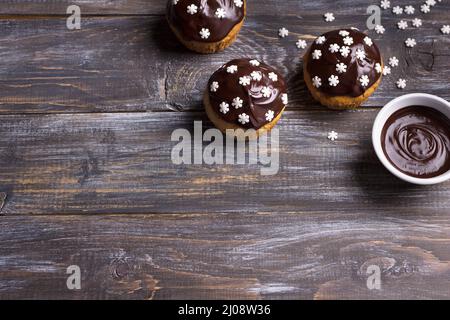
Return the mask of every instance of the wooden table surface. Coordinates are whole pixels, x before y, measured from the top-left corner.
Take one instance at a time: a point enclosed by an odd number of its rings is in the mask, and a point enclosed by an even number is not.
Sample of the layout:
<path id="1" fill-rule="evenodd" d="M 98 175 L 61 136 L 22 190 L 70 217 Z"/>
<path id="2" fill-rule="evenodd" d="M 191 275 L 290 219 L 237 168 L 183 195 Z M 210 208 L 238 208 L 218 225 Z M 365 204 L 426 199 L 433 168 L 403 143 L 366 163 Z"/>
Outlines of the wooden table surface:
<path id="1" fill-rule="evenodd" d="M 366 29 L 366 7 L 374 2 L 358 0 L 327 1 L 285 0 L 248 0 L 248 17 L 236 43 L 222 53 L 202 56 L 185 50 L 170 32 L 164 18 L 165 0 L 130 0 L 126 1 L 76 0 L 0 0 L 0 298 L 105 299 L 349 299 L 450 298 L 450 183 L 426 187 L 408 185 L 391 176 L 378 161 L 371 147 L 371 126 L 380 107 L 393 98 L 409 92 L 428 92 L 450 100 L 450 37 L 438 32 L 443 24 L 450 24 L 448 0 L 437 4 L 428 15 L 419 12 L 420 1 L 391 1 L 395 4 L 416 6 L 415 16 L 395 16 L 389 11 L 383 11 L 384 35 Z M 240 57 L 256 57 L 281 70 L 289 84 L 290 103 L 280 122 L 280 170 L 277 176 L 261 176 L 258 165 L 176 165 L 171 162 L 171 132 L 178 128 L 192 129 L 194 120 L 203 120 L 206 128 L 210 128 L 200 98 L 210 74 L 226 61 Z M 302 81 L 301 57 L 304 52 L 295 47 L 298 37 L 309 41 L 327 30 L 353 26 L 366 31 L 377 42 L 385 58 L 396 55 L 400 62 L 360 111 L 332 112 L 314 102 Z M 79 4 L 82 12 L 81 30 L 69 31 L 66 26 L 68 4 Z M 66 267 L 78 264 L 82 273 L 82 290 L 66 289 Z M 366 285 L 368 265 L 378 265 L 382 272 L 382 290 L 369 290 Z M 396 29 L 397 20 L 422 17 L 424 26 L 403 31 Z M 399 76 L 408 79 L 407 89 L 401 91 L 394 85 Z M 402 41 L 413 36 L 419 45 L 407 50 Z M 282 40 L 276 35 L 280 27 L 288 27 L 290 36 Z M 321 15 L 333 11 L 337 20 L 327 24 Z M 339 140 L 332 142 L 326 138 L 330 130 L 339 132 Z"/>

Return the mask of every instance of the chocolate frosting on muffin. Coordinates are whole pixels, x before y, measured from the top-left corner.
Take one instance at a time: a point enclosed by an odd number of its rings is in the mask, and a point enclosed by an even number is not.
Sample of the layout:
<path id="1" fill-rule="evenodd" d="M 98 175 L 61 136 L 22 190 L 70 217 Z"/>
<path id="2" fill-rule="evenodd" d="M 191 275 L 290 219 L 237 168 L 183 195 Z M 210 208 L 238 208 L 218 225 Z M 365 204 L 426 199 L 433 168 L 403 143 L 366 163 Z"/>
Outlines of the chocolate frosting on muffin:
<path id="1" fill-rule="evenodd" d="M 257 60 L 243 59 L 237 59 L 231 61 L 224 65 L 212 75 L 208 83 L 208 89 L 210 104 L 219 117 L 229 123 L 233 123 L 247 129 L 252 128 L 257 130 L 270 122 L 277 117 L 284 108 L 287 103 L 286 85 L 282 76 L 275 70 L 271 67 Z"/>
<path id="2" fill-rule="evenodd" d="M 380 78 L 382 71 L 382 61 L 379 49 L 371 39 L 363 33 L 355 29 L 344 29 L 342 30 L 337 30 L 326 33 L 316 39 L 307 53 L 308 57 L 307 70 L 311 77 L 311 81 L 315 88 L 322 92 L 331 96 L 347 96 L 356 97 L 361 95 L 376 82 Z"/>
<path id="3" fill-rule="evenodd" d="M 167 7 L 167 18 L 170 24 L 178 30 L 187 41 L 217 42 L 223 40 L 235 26 L 243 20 L 245 15 L 245 0 L 168 0 Z"/>

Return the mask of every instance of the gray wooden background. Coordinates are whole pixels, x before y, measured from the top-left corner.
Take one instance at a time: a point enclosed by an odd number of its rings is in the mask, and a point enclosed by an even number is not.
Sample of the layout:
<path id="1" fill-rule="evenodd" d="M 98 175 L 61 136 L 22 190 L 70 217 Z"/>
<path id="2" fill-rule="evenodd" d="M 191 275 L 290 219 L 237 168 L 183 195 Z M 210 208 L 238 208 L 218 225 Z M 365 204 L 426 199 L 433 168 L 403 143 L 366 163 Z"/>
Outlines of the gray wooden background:
<path id="1" fill-rule="evenodd" d="M 315 104 L 302 81 L 301 58 L 304 52 L 294 46 L 298 37 L 311 42 L 317 35 L 332 29 L 354 26 L 366 31 L 366 7 L 376 2 L 353 0 L 334 1 L 254 0 L 248 2 L 248 17 L 236 43 L 220 54 L 200 55 L 186 51 L 170 32 L 164 18 L 165 0 L 100 1 L 0 0 L 0 298 L 105 299 L 335 299 L 413 299 L 450 298 L 450 183 L 427 187 L 409 186 L 390 175 L 380 164 L 371 148 L 371 126 L 379 108 L 391 99 L 407 92 L 428 92 L 450 100 L 450 37 L 439 33 L 440 26 L 450 23 L 450 4 L 444 0 L 425 15 L 419 12 L 420 1 L 390 1 L 395 5 L 414 4 L 415 16 L 395 16 L 389 11 L 383 11 L 384 36 L 367 31 L 377 42 L 385 58 L 395 55 L 401 61 L 360 111 L 334 112 Z M 254 56 L 281 70 L 289 84 L 290 105 L 278 125 L 280 132 L 280 173 L 273 177 L 261 176 L 259 165 L 177 166 L 170 161 L 172 131 L 178 128 L 192 129 L 194 120 L 203 120 L 206 128 L 212 127 L 203 111 L 201 96 L 209 75 L 228 59 Z M 78 31 L 66 30 L 66 9 L 69 4 L 79 4 L 82 11 L 82 28 Z M 66 289 L 66 267 L 78 264 L 82 271 L 82 289 L 73 291 Z M 367 266 L 378 265 L 382 270 L 382 290 L 367 290 Z M 396 21 L 418 16 L 425 24 L 417 29 L 397 30 Z M 406 49 L 402 40 L 414 36 L 419 44 L 414 49 Z M 408 79 L 407 89 L 400 91 L 394 85 L 399 76 Z M 282 26 L 290 29 L 290 37 L 279 40 L 277 32 Z M 339 131 L 339 140 L 332 142 L 325 137 L 330 130 Z M 337 21 L 325 23 L 322 14 L 333 11 Z"/>

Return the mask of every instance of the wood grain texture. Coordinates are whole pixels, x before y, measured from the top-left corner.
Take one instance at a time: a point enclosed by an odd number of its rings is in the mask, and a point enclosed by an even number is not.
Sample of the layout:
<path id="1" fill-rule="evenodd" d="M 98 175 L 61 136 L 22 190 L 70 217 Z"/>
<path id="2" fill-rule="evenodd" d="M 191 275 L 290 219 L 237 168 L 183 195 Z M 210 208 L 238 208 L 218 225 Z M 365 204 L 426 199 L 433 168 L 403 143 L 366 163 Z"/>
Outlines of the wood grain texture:
<path id="1" fill-rule="evenodd" d="M 23 113 L 41 113 L 173 111 L 202 110 L 201 96 L 210 75 L 224 63 L 233 58 L 256 57 L 274 66 L 287 78 L 291 103 L 288 109 L 295 110 L 317 105 L 309 94 L 302 78 L 301 60 L 304 50 L 298 50 L 294 44 L 299 37 L 311 42 L 315 36 L 334 28 L 354 26 L 364 30 L 366 5 L 359 4 L 350 14 L 346 9 L 333 24 L 325 23 L 318 11 L 301 11 L 302 15 L 279 15 L 250 15 L 236 43 L 222 53 L 204 56 L 189 52 L 180 45 L 169 29 L 163 16 L 127 17 L 90 17 L 83 19 L 81 31 L 67 31 L 64 18 L 23 19 L 19 18 L 0 20 L 0 57 L 3 62 L 0 66 L 0 114 Z M 393 74 L 385 78 L 379 88 L 365 105 L 379 107 L 400 94 L 411 92 L 431 92 L 450 100 L 450 84 L 448 70 L 450 62 L 450 39 L 440 34 L 439 29 L 446 19 L 450 4 L 440 4 L 441 10 L 435 10 L 424 18 L 424 27 L 400 32 L 394 24 L 400 19 L 388 13 L 383 21 L 388 30 L 383 36 L 377 35 L 372 31 L 368 32 L 377 42 L 386 58 L 394 55 L 400 58 L 400 67 L 393 69 Z M 411 35 L 418 40 L 418 46 L 407 50 L 402 41 Z M 287 39 L 278 39 L 277 31 L 282 25 L 290 28 L 291 34 Z M 396 89 L 395 81 L 402 76 L 409 82 L 405 91 Z M 275 8 L 281 8 L 268 1 Z"/>
<path id="2" fill-rule="evenodd" d="M 276 176 L 261 176 L 259 165 L 174 165 L 171 160 L 171 150 L 179 142 L 171 142 L 171 134 L 175 129 L 184 128 L 192 132 L 195 120 L 204 120 L 206 129 L 210 127 L 203 113 L 139 113 L 27 116 L 0 116 L 0 158 L 2 189 L 9 197 L 3 209 L 4 214 L 52 213 L 153 212 L 157 213 L 266 212 L 329 211 L 352 212 L 375 208 L 380 211 L 401 212 L 416 209 L 446 211 L 450 206 L 450 194 L 449 183 L 423 188 L 408 185 L 391 176 L 382 166 L 374 154 L 371 144 L 371 127 L 377 111 L 369 109 L 355 112 L 325 112 L 321 110 L 285 113 L 278 126 L 280 130 L 280 170 Z M 335 144 L 327 139 L 327 133 L 334 129 L 339 132 L 340 138 Z"/>
<path id="3" fill-rule="evenodd" d="M 212 214 L 207 216 L 199 215 L 75 216 L 4 217 L 0 222 L 0 298 L 107 299 L 333 299 L 424 299 L 437 298 L 448 299 L 450 295 L 450 226 L 447 212 L 436 213 L 420 211 L 401 214 L 363 210 L 355 213 L 337 212 L 282 214 L 278 213 L 230 215 Z M 82 273 L 81 291 L 71 291 L 66 288 L 66 267 L 74 264 L 80 266 Z M 382 290 L 368 290 L 366 272 L 369 265 L 379 265 L 382 271 Z"/>

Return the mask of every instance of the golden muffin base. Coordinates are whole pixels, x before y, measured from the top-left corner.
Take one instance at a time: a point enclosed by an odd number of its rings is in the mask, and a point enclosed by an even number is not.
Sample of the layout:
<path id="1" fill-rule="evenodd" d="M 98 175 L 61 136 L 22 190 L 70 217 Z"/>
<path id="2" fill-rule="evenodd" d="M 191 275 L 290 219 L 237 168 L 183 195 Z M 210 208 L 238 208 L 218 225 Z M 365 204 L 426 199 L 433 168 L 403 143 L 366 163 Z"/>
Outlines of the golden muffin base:
<path id="1" fill-rule="evenodd" d="M 219 117 L 213 109 L 210 102 L 208 89 L 204 94 L 203 100 L 206 112 L 210 120 L 218 129 L 224 133 L 229 129 L 236 130 L 240 129 L 245 131 L 245 129 L 240 126 L 236 124 L 227 122 Z M 274 127 L 281 117 L 282 113 L 284 112 L 285 108 L 283 108 L 279 114 L 273 120 L 257 130 L 255 130 L 258 137 L 265 133 L 270 131 Z"/>
<path id="2" fill-rule="evenodd" d="M 356 97 L 344 96 L 331 96 L 320 91 L 314 87 L 311 80 L 311 76 L 307 70 L 307 66 L 309 59 L 309 50 L 303 58 L 303 66 L 304 80 L 310 92 L 315 99 L 323 105 L 331 109 L 337 110 L 356 109 L 373 94 L 378 87 L 380 83 L 382 78 L 382 73 L 378 80 L 364 92 L 364 94 Z M 382 68 L 384 68 L 384 65 L 382 61 Z"/>
<path id="3" fill-rule="evenodd" d="M 205 54 L 209 54 L 218 52 L 223 50 L 229 46 L 235 41 L 240 30 L 244 23 L 246 15 L 246 2 L 244 2 L 244 17 L 241 22 L 234 26 L 224 39 L 220 41 L 216 42 L 207 42 L 193 41 L 185 40 L 180 32 L 167 20 L 170 27 L 180 42 L 187 48 L 195 52 Z"/>

